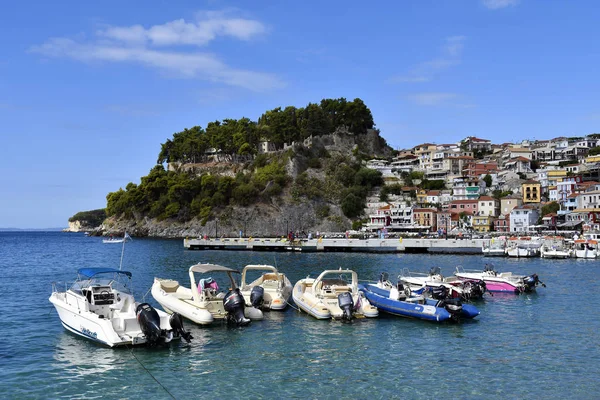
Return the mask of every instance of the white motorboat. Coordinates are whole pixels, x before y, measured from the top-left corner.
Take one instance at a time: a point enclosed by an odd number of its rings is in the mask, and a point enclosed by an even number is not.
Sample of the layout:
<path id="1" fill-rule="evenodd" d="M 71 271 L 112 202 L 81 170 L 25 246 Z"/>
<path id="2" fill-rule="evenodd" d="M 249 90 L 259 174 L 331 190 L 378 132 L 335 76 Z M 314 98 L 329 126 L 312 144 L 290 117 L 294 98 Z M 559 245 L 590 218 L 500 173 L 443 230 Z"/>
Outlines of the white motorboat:
<path id="1" fill-rule="evenodd" d="M 483 242 L 482 247 L 482 252 L 484 256 L 489 257 L 502 257 L 506 256 L 506 241 L 498 239 L 492 239 L 488 242 Z"/>
<path id="2" fill-rule="evenodd" d="M 340 319 L 348 321 L 355 317 L 378 317 L 378 309 L 371 305 L 362 292 L 358 291 L 358 278 L 356 272 L 349 270 L 324 270 L 316 279 L 308 277 L 297 282 L 294 287 L 292 297 L 297 306 L 303 311 L 318 319 Z"/>
<path id="3" fill-rule="evenodd" d="M 180 285 L 178 281 L 169 279 L 155 278 L 151 291 L 153 298 L 169 313 L 179 313 L 184 317 L 200 325 L 208 325 L 214 322 L 223 321 L 233 322 L 241 326 L 247 325 L 253 320 L 263 320 L 263 315 L 262 311 L 246 303 L 234 278 L 233 274 L 239 274 L 239 271 L 221 265 L 200 263 L 189 267 L 190 288 Z M 227 277 L 226 281 L 220 282 L 230 289 L 227 293 L 220 291 L 218 282 L 211 276 L 215 273 L 224 273 Z M 212 274 L 208 277 L 196 281 L 194 273 L 205 274 Z"/>
<path id="4" fill-rule="evenodd" d="M 579 239 L 574 241 L 574 249 L 575 257 L 577 258 L 590 259 L 594 259 L 598 258 L 598 243 L 596 240 L 588 239 L 589 240 L 583 239 Z"/>
<path id="5" fill-rule="evenodd" d="M 433 267 L 428 274 L 415 272 L 412 272 L 405 268 L 398 277 L 398 281 L 402 282 L 406 285 L 414 292 L 423 292 L 423 289 L 429 290 L 434 297 L 439 298 L 460 298 L 467 301 L 475 299 L 480 299 L 486 291 L 486 283 L 482 280 L 470 280 L 466 281 L 454 276 L 444 277 L 441 273 L 440 267 Z M 382 277 L 380 281 L 385 281 L 387 277 Z"/>
<path id="6" fill-rule="evenodd" d="M 487 291 L 492 292 L 499 292 L 518 293 L 534 291 L 537 285 L 540 284 L 545 287 L 544 283 L 540 281 L 538 275 L 534 274 L 527 276 L 515 275 L 510 272 L 505 272 L 499 273 L 494 270 L 493 266 L 486 264 L 484 271 L 478 270 L 464 270 L 461 266 L 456 267 L 455 275 L 459 278 L 466 281 L 477 281 L 482 280 L 485 282 Z"/>
<path id="7" fill-rule="evenodd" d="M 512 243 L 508 246 L 506 250 L 506 254 L 510 257 L 515 257 L 519 258 L 528 257 L 538 257 L 540 254 L 541 243 L 529 241 L 517 243 Z"/>
<path id="8" fill-rule="evenodd" d="M 561 246 L 543 245 L 540 250 L 540 255 L 542 258 L 557 259 L 561 259 L 572 258 L 573 254 L 572 250 L 566 248 Z"/>
<path id="9" fill-rule="evenodd" d="M 130 289 L 131 272 L 108 268 L 83 268 L 78 270 L 78 277 L 68 290 L 59 291 L 55 283 L 49 300 L 55 307 L 63 326 L 69 331 L 75 334 L 111 347 L 117 346 L 145 344 L 154 345 L 167 343 L 176 337 L 184 337 L 188 342 L 192 336 L 184 330 L 181 317 L 177 314 L 170 316 L 164 312 L 155 309 L 147 303 L 137 303 Z"/>
<path id="10" fill-rule="evenodd" d="M 269 265 L 246 265 L 242 271 L 240 289 L 243 296 L 247 304 L 252 304 L 256 307 L 273 310 L 284 310 L 288 304 L 293 288 L 291 283 L 285 274 L 278 272 L 277 268 Z M 261 271 L 263 272 L 259 277 L 248 283 L 250 270 L 251 271 Z M 263 304 L 254 304 L 257 298 L 259 298 L 262 291 Z"/>
<path id="11" fill-rule="evenodd" d="M 129 240 L 132 240 L 131 236 L 126 232 L 122 238 L 113 237 L 112 234 L 109 238 L 103 239 L 103 243 L 115 243 L 113 244 L 120 243 L 124 243 Z"/>

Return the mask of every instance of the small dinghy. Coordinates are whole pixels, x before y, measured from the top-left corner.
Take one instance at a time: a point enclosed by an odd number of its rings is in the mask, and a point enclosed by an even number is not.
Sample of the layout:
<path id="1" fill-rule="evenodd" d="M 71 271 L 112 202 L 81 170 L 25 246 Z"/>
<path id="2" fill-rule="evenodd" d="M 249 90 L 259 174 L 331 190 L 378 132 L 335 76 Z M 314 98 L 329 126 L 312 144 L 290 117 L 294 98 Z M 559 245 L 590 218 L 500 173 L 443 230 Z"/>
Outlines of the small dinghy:
<path id="1" fill-rule="evenodd" d="M 388 273 L 381 273 L 379 281 L 375 284 L 368 284 L 360 285 L 360 289 L 365 295 L 371 304 L 377 307 L 380 311 L 399 316 L 439 322 L 448 321 L 458 321 L 464 318 L 471 319 L 480 314 L 479 310 L 475 306 L 468 304 L 463 304 L 459 298 L 454 298 L 442 297 L 448 294 L 445 292 L 430 291 L 431 297 L 423 296 L 427 293 L 424 289 L 420 295 L 415 295 L 408 286 L 401 281 L 394 285 L 386 279 Z"/>
<path id="2" fill-rule="evenodd" d="M 109 268 L 83 268 L 78 270 L 78 277 L 68 290 L 62 292 L 57 289 L 55 284 L 49 300 L 55 307 L 64 328 L 75 334 L 110 347 L 145 344 L 153 346 L 169 343 L 172 339 L 182 337 L 189 342 L 192 336 L 184 330 L 181 316 L 177 313 L 170 316 L 163 311 L 157 310 L 147 303 L 137 303 L 130 289 L 130 280 L 132 275 L 130 272 Z"/>
<path id="3" fill-rule="evenodd" d="M 300 280 L 295 284 L 292 296 L 295 303 L 300 309 L 318 319 L 339 319 L 349 321 L 354 318 L 371 317 L 378 317 L 378 311 L 376 307 L 372 306 L 362 293 L 358 289 L 358 278 L 356 272 L 349 270 L 325 270 L 315 279 L 308 277 Z"/>
<path id="4" fill-rule="evenodd" d="M 288 304 L 293 288 L 291 283 L 285 274 L 278 272 L 277 268 L 269 265 L 246 265 L 242 271 L 240 290 L 247 304 L 251 304 L 255 307 L 270 310 L 284 310 Z M 257 279 L 247 283 L 250 271 L 264 271 Z"/>
<path id="5" fill-rule="evenodd" d="M 247 325 L 253 320 L 263 320 L 263 314 L 261 310 L 245 302 L 244 298 L 232 274 L 239 274 L 239 271 L 216 264 L 197 264 L 189 267 L 190 287 L 184 287 L 177 281 L 169 279 L 155 278 L 151 291 L 153 298 L 169 313 L 179 313 L 184 317 L 200 325 L 209 325 L 214 322 L 225 321 L 241 326 Z M 227 277 L 228 292 L 219 291 L 218 282 L 210 276 L 196 281 L 195 273 L 210 275 L 217 273 L 224 273 Z M 263 301 L 257 298 L 256 302 Z"/>

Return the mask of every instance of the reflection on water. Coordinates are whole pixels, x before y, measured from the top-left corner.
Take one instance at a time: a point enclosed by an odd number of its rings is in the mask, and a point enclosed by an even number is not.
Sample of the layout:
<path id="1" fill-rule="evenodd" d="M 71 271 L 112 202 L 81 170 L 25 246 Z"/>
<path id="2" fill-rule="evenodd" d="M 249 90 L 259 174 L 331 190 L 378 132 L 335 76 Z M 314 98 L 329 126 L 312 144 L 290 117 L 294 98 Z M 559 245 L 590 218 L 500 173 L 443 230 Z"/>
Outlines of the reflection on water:
<path id="1" fill-rule="evenodd" d="M 55 361 L 53 367 L 62 369 L 66 373 L 76 377 L 82 377 L 93 374 L 102 374 L 114 369 L 122 367 L 123 363 L 122 351 L 99 346 L 83 338 L 80 338 L 66 331 L 60 335 L 60 338 L 54 349 L 53 357 Z"/>

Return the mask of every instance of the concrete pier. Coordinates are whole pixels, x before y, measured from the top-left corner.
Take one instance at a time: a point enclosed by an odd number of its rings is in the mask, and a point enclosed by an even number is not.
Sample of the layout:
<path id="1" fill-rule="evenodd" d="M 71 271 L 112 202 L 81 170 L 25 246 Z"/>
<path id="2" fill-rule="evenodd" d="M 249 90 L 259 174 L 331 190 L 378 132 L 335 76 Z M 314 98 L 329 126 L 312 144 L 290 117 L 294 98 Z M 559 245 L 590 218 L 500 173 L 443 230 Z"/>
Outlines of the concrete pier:
<path id="1" fill-rule="evenodd" d="M 384 253 L 443 253 L 466 254 L 482 254 L 482 245 L 485 239 L 407 239 L 403 238 L 375 239 L 354 239 L 336 238 L 302 239 L 291 242 L 286 239 L 274 238 L 245 238 L 195 239 L 185 238 L 184 247 L 191 250 L 232 250 L 308 252 L 361 252 Z"/>

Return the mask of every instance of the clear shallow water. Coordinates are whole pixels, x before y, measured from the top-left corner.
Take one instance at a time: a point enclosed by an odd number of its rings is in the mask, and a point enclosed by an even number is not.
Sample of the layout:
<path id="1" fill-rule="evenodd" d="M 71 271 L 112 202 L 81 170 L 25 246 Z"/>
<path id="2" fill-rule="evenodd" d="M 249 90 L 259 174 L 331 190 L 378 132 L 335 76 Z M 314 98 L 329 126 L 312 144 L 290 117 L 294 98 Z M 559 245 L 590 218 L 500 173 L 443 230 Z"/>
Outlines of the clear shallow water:
<path id="1" fill-rule="evenodd" d="M 357 270 L 360 279 L 376 279 L 380 271 L 388 271 L 393 278 L 404 268 L 425 271 L 437 265 L 449 276 L 457 265 L 480 270 L 485 262 L 493 261 L 497 270 L 525 274 L 536 272 L 548 287 L 539 289 L 536 294 L 518 296 L 498 294 L 476 304 L 482 313 L 476 320 L 457 325 L 441 325 L 386 316 L 347 324 L 317 320 L 293 310 L 266 313 L 266 319 L 241 328 L 185 326 L 195 336 L 191 344 L 177 343 L 166 349 L 107 349 L 65 332 L 52 305 L 48 302 L 52 281 L 71 281 L 80 266 L 119 266 L 122 245 L 102 243 L 100 238 L 89 238 L 79 234 L 29 232 L 25 233 L 0 233 L 0 268 L 2 272 L 0 324 L 0 391 L 2 398 L 28 399 L 46 398 L 169 399 L 169 394 L 144 370 L 144 366 L 176 398 L 215 396 L 254 398 L 311 398 L 328 399 L 351 398 L 507 398 L 598 398 L 600 372 L 599 260 L 486 259 L 481 256 L 269 253 L 184 250 L 181 240 L 136 239 L 126 245 L 123 266 L 133 272 L 136 299 L 147 293 L 155 276 L 173 278 L 186 283 L 188 266 L 198 262 L 213 262 L 240 269 L 250 263 L 276 264 L 293 283 L 309 274 L 314 277 L 324 269 L 343 267 Z M 157 306 L 148 292 L 146 300 Z"/>

